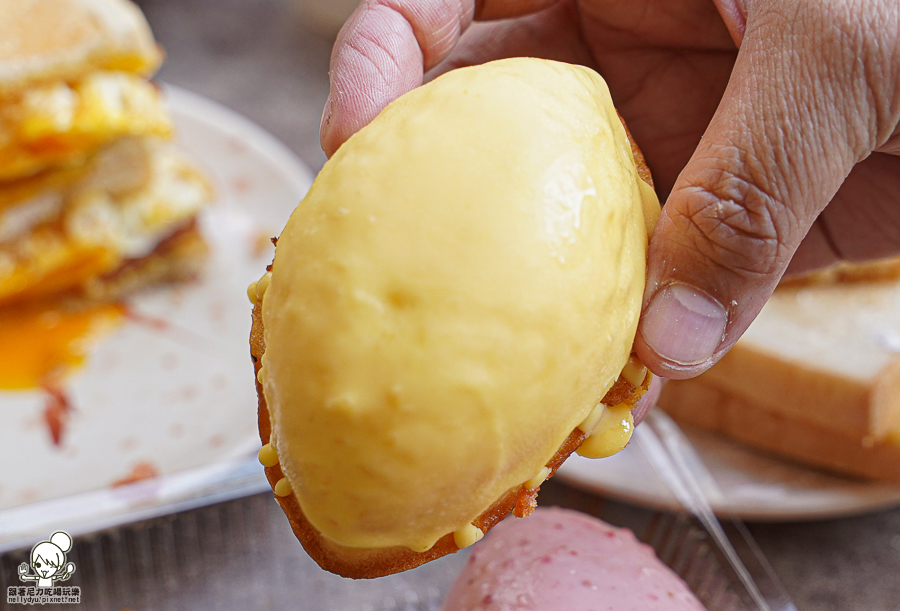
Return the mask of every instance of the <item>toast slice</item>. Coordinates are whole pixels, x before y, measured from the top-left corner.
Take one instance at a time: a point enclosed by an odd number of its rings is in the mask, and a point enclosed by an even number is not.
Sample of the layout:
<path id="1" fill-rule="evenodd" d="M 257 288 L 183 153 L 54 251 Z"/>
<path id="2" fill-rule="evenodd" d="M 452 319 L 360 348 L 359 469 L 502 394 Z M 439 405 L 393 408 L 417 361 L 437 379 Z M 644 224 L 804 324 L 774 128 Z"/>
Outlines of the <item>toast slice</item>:
<path id="1" fill-rule="evenodd" d="M 786 418 L 790 421 L 854 440 L 860 444 L 871 445 L 885 439 L 900 427 L 900 280 L 872 283 L 862 282 L 782 288 L 777 291 L 739 342 L 718 364 L 698 378 L 696 383 L 726 393 L 738 401 Z M 683 385 L 679 384 L 663 392 L 670 394 Z"/>
<path id="2" fill-rule="evenodd" d="M 737 394 L 717 387 L 705 379 L 671 381 L 666 384 L 658 405 L 677 420 L 722 434 L 748 446 L 843 475 L 896 482 L 900 483 L 900 427 L 888 431 L 883 440 L 865 444 L 858 438 L 787 414 L 783 411 L 774 411 Z"/>
<path id="3" fill-rule="evenodd" d="M 162 60 L 162 53 L 154 41 L 147 22 L 137 6 L 126 0 L 0 0 L 0 67 L 0 100 L 39 84 L 57 81 L 73 81 L 95 70 L 120 70 L 148 75 L 157 69 Z"/>

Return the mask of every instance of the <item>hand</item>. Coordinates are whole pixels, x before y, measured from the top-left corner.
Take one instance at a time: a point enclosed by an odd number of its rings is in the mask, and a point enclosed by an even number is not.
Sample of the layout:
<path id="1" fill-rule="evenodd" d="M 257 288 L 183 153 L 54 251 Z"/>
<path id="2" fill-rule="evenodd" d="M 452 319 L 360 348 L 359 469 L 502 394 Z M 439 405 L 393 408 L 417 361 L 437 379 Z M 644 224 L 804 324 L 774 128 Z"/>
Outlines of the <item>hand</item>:
<path id="1" fill-rule="evenodd" d="M 322 145 L 328 155 L 393 99 L 422 83 L 423 75 L 503 57 L 529 55 L 588 65 L 606 77 L 617 106 L 645 154 L 661 196 L 668 198 L 651 242 L 643 316 L 634 347 L 655 373 L 672 378 L 693 377 L 711 366 L 734 344 L 763 306 L 784 271 L 802 272 L 843 260 L 855 261 L 900 253 L 900 169 L 897 132 L 900 115 L 900 6 L 893 0 L 639 0 L 366 0 L 348 21 L 337 40 L 332 57 L 332 89 L 322 118 Z M 472 25 L 473 20 L 510 19 Z"/>
<path id="2" fill-rule="evenodd" d="M 28 565 L 25 563 L 21 563 L 18 567 L 18 575 L 22 576 L 27 574 L 28 572 Z"/>

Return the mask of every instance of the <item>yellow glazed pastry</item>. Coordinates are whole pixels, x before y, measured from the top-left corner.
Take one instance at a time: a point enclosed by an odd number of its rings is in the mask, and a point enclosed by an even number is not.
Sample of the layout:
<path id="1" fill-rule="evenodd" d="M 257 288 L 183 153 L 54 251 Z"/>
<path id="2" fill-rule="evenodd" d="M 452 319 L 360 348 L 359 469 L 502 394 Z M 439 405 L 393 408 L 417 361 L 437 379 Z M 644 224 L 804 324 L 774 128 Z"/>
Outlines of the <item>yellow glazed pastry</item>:
<path id="1" fill-rule="evenodd" d="M 447 534 L 474 532 L 472 522 L 506 492 L 535 478 L 617 381 L 630 356 L 644 286 L 647 237 L 660 208 L 654 192 L 638 175 L 632 150 L 603 80 L 587 68 L 536 59 L 509 59 L 449 73 L 395 101 L 369 125 L 344 144 L 324 168 L 278 239 L 271 277 L 251 292 L 261 302 L 265 349 L 259 375 L 271 428 L 271 445 L 306 519 L 328 542 L 351 548 L 403 547 L 423 552 Z"/>

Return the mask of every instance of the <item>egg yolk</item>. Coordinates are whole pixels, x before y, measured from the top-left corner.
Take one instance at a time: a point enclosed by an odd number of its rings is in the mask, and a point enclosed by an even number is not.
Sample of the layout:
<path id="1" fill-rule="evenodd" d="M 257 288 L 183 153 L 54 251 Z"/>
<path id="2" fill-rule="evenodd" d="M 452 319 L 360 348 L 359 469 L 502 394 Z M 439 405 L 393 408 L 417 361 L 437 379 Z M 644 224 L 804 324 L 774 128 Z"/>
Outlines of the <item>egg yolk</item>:
<path id="1" fill-rule="evenodd" d="M 0 389 L 9 390 L 27 389 L 53 385 L 71 371 L 82 365 L 93 341 L 116 327 L 123 317 L 124 307 L 119 304 L 103 304 L 75 311 L 68 311 L 55 305 L 34 305 L 0 308 Z"/>

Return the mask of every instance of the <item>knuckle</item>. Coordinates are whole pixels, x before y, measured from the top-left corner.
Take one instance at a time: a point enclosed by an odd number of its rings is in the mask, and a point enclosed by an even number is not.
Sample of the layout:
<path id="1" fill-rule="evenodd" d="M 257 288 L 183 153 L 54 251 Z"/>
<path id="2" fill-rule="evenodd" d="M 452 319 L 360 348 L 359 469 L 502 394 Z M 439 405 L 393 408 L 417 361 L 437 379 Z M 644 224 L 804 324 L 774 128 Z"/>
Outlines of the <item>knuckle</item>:
<path id="1" fill-rule="evenodd" d="M 767 277 L 780 272 L 787 257 L 785 240 L 789 232 L 790 214 L 785 206 L 751 180 L 723 167 L 706 172 L 702 180 L 683 188 L 682 198 L 685 204 L 669 214 L 686 246 L 694 250 L 719 267 L 743 277 L 758 276 Z"/>

